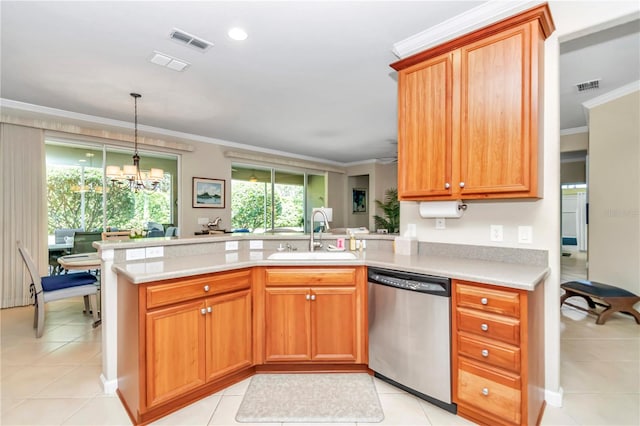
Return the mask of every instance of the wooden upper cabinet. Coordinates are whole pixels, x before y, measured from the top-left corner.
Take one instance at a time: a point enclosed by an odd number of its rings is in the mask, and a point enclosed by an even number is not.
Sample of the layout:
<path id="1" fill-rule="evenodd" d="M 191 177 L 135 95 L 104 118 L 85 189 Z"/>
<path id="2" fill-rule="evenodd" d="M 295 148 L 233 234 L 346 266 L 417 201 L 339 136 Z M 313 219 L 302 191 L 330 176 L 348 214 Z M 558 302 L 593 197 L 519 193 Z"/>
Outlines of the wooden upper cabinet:
<path id="1" fill-rule="evenodd" d="M 392 64 L 398 72 L 399 103 L 398 178 L 399 197 L 403 200 L 426 200 L 504 198 L 540 198 L 538 150 L 541 143 L 542 133 L 539 128 L 541 109 L 544 40 L 555 30 L 546 4 Z"/>
<path id="2" fill-rule="evenodd" d="M 401 119 L 399 123 L 399 136 L 398 155 L 399 160 L 398 177 L 399 192 L 405 197 L 444 196 L 451 194 L 451 172 L 452 160 L 451 156 L 452 94 L 451 88 L 453 67 L 451 54 L 445 54 L 414 66 L 402 72 L 399 81 L 399 112 Z"/>

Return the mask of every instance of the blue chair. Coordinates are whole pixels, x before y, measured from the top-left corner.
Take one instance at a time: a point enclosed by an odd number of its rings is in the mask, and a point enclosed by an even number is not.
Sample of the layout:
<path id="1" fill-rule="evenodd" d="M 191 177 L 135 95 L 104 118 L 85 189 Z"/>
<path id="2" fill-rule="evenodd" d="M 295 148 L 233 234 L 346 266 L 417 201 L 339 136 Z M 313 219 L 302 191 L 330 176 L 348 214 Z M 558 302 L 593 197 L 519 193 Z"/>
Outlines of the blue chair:
<path id="1" fill-rule="evenodd" d="M 32 281 L 30 288 L 31 295 L 34 300 L 35 311 L 34 314 L 34 328 L 36 328 L 36 337 L 39 338 L 43 335 L 44 327 L 45 313 L 44 309 L 45 303 L 52 301 L 79 296 L 84 296 L 85 307 L 85 311 L 93 313 L 94 325 L 99 323 L 97 302 L 98 298 L 99 285 L 96 276 L 85 272 L 62 275 L 40 277 L 38 270 L 28 250 L 18 240 L 17 244 L 19 252 L 26 266 Z"/>

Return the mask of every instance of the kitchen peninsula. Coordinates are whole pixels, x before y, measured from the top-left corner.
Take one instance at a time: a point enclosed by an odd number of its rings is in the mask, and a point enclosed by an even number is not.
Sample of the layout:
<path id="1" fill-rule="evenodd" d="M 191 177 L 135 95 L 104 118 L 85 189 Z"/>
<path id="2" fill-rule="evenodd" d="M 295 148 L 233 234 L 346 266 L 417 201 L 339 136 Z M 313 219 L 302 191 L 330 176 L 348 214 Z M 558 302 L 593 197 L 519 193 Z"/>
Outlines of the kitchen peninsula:
<path id="1" fill-rule="evenodd" d="M 367 315 L 366 267 L 370 266 L 449 277 L 468 293 L 475 282 L 499 295 L 506 293 L 515 294 L 526 309 L 527 293 L 540 307 L 529 306 L 529 315 L 536 317 L 537 329 L 542 330 L 541 297 L 548 268 L 546 251 L 442 244 L 420 243 L 418 254 L 407 256 L 393 253 L 393 236 L 367 235 L 367 250 L 357 253 L 355 260 L 271 260 L 267 258 L 283 243 L 304 252 L 310 238 L 304 235 L 244 235 L 181 238 L 96 242 L 102 260 L 103 324 L 103 381 L 105 392 L 112 393 L 117 389 L 135 423 L 146 423 L 258 371 L 286 370 L 289 360 L 296 369 L 306 365 L 317 371 L 327 367 L 365 370 L 368 362 L 366 345 Z M 207 314 L 217 311 L 223 321 L 232 318 L 233 332 L 218 332 L 219 339 L 233 338 L 236 347 L 245 348 L 216 364 L 208 354 L 200 367 L 207 373 L 197 371 L 186 381 L 171 383 L 161 378 L 146 364 L 151 352 L 169 357 L 166 353 L 149 347 L 155 343 L 145 331 L 172 328 L 165 320 L 188 305 L 185 324 L 201 324 L 202 347 L 212 347 L 208 341 L 213 325 Z M 341 311 L 352 309 L 343 317 L 349 326 L 340 331 L 338 348 L 326 345 L 309 356 L 282 352 L 287 343 L 278 342 L 264 330 L 264 321 L 282 320 L 277 311 L 291 305 L 276 296 L 289 294 L 294 290 L 306 291 L 303 297 L 329 292 Z M 539 382 L 529 373 L 529 385 L 544 390 L 544 378 Z M 330 242 L 339 236 L 323 234 L 324 243 Z M 536 365 L 544 360 L 540 348 L 535 360 Z M 526 316 L 520 319 L 525 334 L 528 322 Z M 317 322 L 327 320 L 320 312 Z M 518 339 L 509 347 L 519 348 Z M 304 341 L 300 345 L 306 347 L 311 343 Z M 318 333 L 316 328 L 305 333 Z M 130 368 L 136 363 L 133 376 Z M 521 355 L 525 361 L 532 356 Z"/>

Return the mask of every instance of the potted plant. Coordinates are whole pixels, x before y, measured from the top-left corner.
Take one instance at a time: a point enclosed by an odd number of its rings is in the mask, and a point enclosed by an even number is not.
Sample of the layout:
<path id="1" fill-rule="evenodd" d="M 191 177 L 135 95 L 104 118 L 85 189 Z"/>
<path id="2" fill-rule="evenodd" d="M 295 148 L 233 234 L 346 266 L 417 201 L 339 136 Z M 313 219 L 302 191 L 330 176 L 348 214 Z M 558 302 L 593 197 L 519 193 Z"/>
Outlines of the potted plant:
<path id="1" fill-rule="evenodd" d="M 384 201 L 375 200 L 377 207 L 381 209 L 384 213 L 384 216 L 374 215 L 376 229 L 386 229 L 390 233 L 398 233 L 399 231 L 400 205 L 398 199 L 398 193 L 396 188 L 390 188 L 385 193 Z"/>

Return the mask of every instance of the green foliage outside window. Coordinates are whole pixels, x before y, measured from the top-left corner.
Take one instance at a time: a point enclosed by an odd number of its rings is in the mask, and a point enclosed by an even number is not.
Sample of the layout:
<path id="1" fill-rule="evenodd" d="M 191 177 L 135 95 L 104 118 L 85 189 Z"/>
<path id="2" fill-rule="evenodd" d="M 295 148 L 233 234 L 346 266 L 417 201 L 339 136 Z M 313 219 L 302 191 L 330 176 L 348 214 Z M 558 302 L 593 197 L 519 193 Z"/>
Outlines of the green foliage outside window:
<path id="1" fill-rule="evenodd" d="M 302 230 L 304 222 L 303 206 L 304 194 L 304 187 L 300 185 L 294 185 L 276 184 L 273 200 L 275 223 L 272 223 L 271 212 L 272 208 L 271 183 L 251 182 L 239 180 L 233 180 L 231 193 L 232 201 L 232 221 L 231 225 L 233 229 L 247 229 L 251 232 L 264 229 L 268 231 L 273 228 L 289 228 Z"/>
<path id="2" fill-rule="evenodd" d="M 55 229 L 65 228 L 74 229 L 83 228 L 87 231 L 103 231 L 103 201 L 102 168 L 84 167 L 84 185 L 81 185 L 83 169 L 79 167 L 49 166 L 47 170 L 48 233 L 53 234 Z M 148 221 L 171 223 L 170 188 L 171 176 L 166 176 L 158 192 L 148 193 L 143 192 L 135 193 L 126 186 L 109 184 L 106 188 L 107 205 L 106 214 L 106 226 L 122 229 L 145 229 Z"/>

